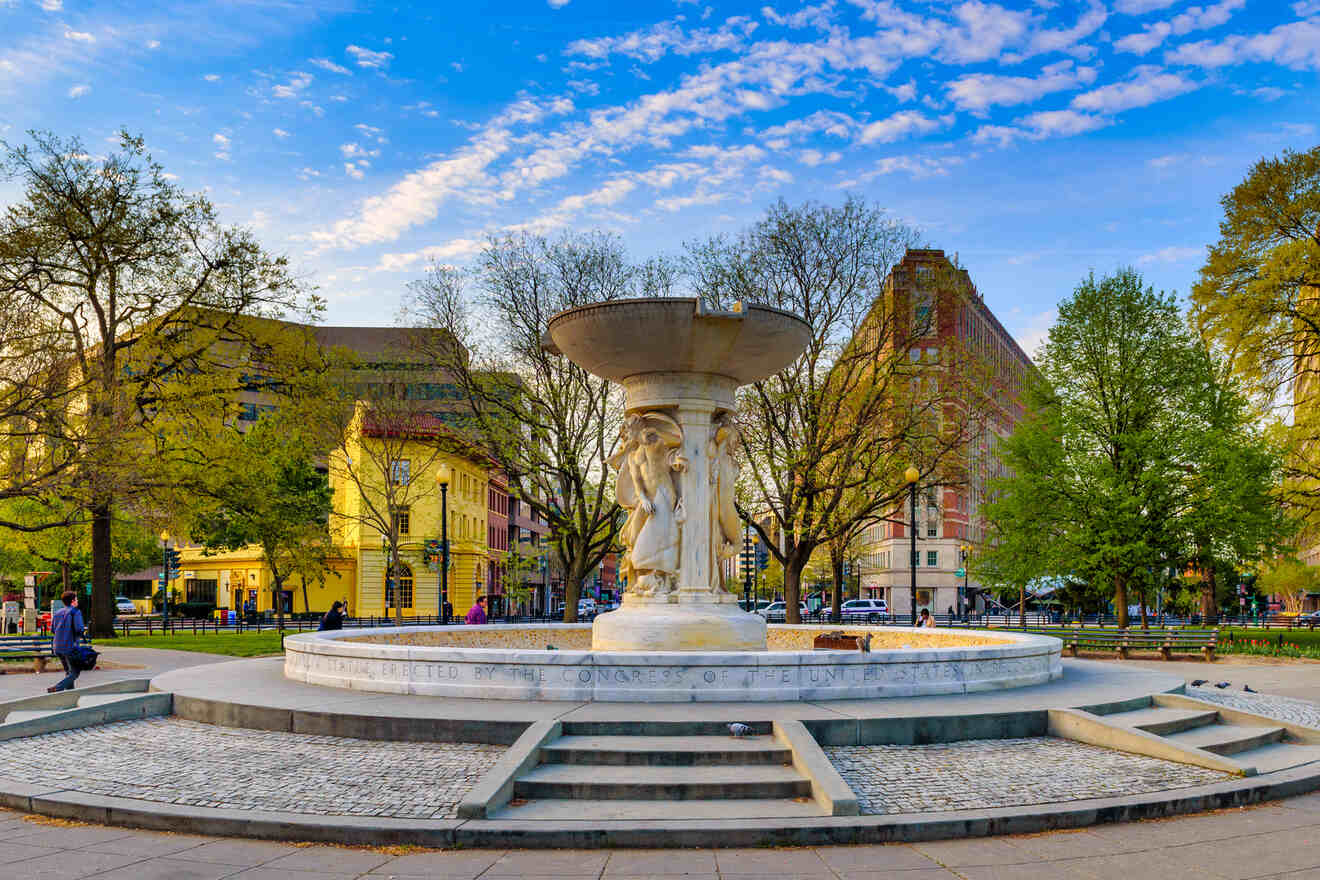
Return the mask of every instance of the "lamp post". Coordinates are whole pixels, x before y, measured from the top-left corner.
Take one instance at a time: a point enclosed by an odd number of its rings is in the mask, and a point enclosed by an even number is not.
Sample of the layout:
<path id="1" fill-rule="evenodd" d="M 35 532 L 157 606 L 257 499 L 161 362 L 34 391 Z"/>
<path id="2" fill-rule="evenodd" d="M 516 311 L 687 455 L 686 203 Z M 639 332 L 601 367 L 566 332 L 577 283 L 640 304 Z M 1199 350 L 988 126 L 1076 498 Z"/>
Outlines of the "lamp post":
<path id="1" fill-rule="evenodd" d="M 959 596 L 958 609 L 960 618 L 966 619 L 967 613 L 969 574 L 967 568 L 967 562 L 971 547 L 970 544 L 965 543 L 960 546 L 960 559 L 963 577 L 963 582 Z"/>
<path id="2" fill-rule="evenodd" d="M 449 545 L 447 535 L 447 491 L 451 476 L 451 470 L 448 465 L 441 463 L 437 480 L 441 493 L 442 508 L 441 527 L 441 542 L 440 613 L 443 624 L 448 625 L 450 621 L 448 610 L 448 574 L 450 559 Z"/>
<path id="3" fill-rule="evenodd" d="M 910 585 L 911 625 L 915 626 L 917 621 L 916 598 L 917 567 L 918 561 L 916 545 L 916 494 L 920 471 L 914 466 L 909 466 L 904 475 L 909 487 L 910 515 Z"/>
<path id="4" fill-rule="evenodd" d="M 753 610 L 750 597 L 753 574 L 755 566 L 755 560 L 749 524 L 744 524 L 744 545 L 741 560 L 743 567 L 744 595 L 744 610 L 749 612 Z"/>

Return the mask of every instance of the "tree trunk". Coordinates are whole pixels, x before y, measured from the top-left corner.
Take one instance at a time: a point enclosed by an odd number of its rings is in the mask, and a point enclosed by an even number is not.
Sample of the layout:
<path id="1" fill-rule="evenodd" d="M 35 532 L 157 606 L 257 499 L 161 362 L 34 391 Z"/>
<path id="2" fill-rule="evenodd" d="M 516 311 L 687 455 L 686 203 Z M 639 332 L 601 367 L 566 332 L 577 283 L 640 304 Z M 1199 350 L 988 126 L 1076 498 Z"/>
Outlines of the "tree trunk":
<path id="1" fill-rule="evenodd" d="M 396 625 L 402 627 L 403 621 L 401 595 L 401 589 L 397 578 L 399 566 L 398 561 L 398 551 L 397 538 L 391 535 L 390 551 L 388 557 L 387 581 L 393 585 L 393 596 Z"/>
<path id="2" fill-rule="evenodd" d="M 71 567 L 67 560 L 60 560 L 61 573 L 62 591 L 68 591 L 73 590 L 71 578 Z"/>
<path id="3" fill-rule="evenodd" d="M 304 574 L 301 578 L 301 582 L 302 592 L 304 597 L 305 613 L 310 616 L 310 607 L 308 597 L 306 578 Z"/>
<path id="4" fill-rule="evenodd" d="M 103 499 L 94 504 L 91 509 L 91 526 L 92 589 L 89 629 L 91 636 L 95 638 L 115 638 L 114 624 L 111 542 L 112 528 L 112 508 L 109 499 Z"/>
<path id="5" fill-rule="evenodd" d="M 586 573 L 577 557 L 572 568 L 565 566 L 563 623 L 577 623 L 578 603 Z"/>
<path id="6" fill-rule="evenodd" d="M 1119 629 L 1128 627 L 1128 610 L 1127 589 L 1126 578 L 1120 574 L 1115 576 L 1114 584 L 1115 586 L 1115 603 Z"/>
<path id="7" fill-rule="evenodd" d="M 284 628 L 284 621 L 282 597 L 283 589 L 282 591 L 283 578 L 279 573 L 276 567 L 271 565 L 272 574 L 273 588 L 274 593 L 273 598 L 275 606 L 277 623 L 277 632 L 283 632 Z"/>
<path id="8" fill-rule="evenodd" d="M 1149 630 L 1148 609 L 1148 592 L 1146 586 L 1142 586 L 1139 591 L 1140 612 L 1142 629 Z"/>
<path id="9" fill-rule="evenodd" d="M 1217 605 L 1216 598 L 1217 590 L 1216 575 L 1213 564 L 1205 568 L 1202 584 L 1200 601 L 1203 625 L 1217 620 Z"/>
<path id="10" fill-rule="evenodd" d="M 836 623 L 841 622 L 841 612 L 843 585 L 843 559 L 832 557 L 831 562 L 833 583 L 832 588 L 830 621 Z"/>
<path id="11" fill-rule="evenodd" d="M 801 624 L 800 606 L 801 586 L 801 574 L 808 560 L 809 554 L 804 557 L 799 551 L 789 558 L 788 564 L 784 565 L 784 586 L 785 618 L 786 622 L 792 624 Z"/>
<path id="12" fill-rule="evenodd" d="M 1026 588 L 1025 584 L 1020 584 L 1019 607 L 1019 628 L 1025 628 L 1025 610 Z"/>

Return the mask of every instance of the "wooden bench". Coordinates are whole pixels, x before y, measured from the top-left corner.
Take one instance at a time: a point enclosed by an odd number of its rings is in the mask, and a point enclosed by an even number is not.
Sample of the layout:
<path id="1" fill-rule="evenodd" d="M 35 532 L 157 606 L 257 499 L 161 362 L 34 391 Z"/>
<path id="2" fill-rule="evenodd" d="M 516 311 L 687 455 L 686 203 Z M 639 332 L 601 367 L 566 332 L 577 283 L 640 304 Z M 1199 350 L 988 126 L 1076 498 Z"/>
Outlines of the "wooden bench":
<path id="1" fill-rule="evenodd" d="M 34 667 L 37 672 L 43 672 L 47 661 L 55 657 L 52 651 L 52 640 L 50 636 L 25 635 L 23 636 L 8 636 L 0 637 L 0 659 L 26 659 L 30 658 L 34 660 Z"/>
<path id="2" fill-rule="evenodd" d="M 1113 650 L 1120 659 L 1127 659 L 1130 650 L 1157 651 L 1164 660 L 1171 660 L 1173 653 L 1201 653 L 1206 662 L 1213 661 L 1218 638 L 1218 630 L 1128 630 L 1108 631 L 1080 630 L 1069 633 L 1045 633 L 1061 638 L 1070 656 L 1076 657 L 1080 649 Z"/>

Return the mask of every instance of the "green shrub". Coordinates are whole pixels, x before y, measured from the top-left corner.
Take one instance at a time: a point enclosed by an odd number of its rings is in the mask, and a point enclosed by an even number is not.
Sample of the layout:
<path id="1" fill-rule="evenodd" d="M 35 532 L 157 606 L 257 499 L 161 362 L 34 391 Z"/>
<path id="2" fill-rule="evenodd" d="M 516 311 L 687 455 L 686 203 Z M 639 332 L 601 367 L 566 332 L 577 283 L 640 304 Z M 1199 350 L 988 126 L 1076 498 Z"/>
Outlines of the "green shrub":
<path id="1" fill-rule="evenodd" d="M 171 606 L 171 615 L 176 617 L 203 620 L 213 619 L 216 607 L 215 603 L 195 602 L 185 602 Z"/>

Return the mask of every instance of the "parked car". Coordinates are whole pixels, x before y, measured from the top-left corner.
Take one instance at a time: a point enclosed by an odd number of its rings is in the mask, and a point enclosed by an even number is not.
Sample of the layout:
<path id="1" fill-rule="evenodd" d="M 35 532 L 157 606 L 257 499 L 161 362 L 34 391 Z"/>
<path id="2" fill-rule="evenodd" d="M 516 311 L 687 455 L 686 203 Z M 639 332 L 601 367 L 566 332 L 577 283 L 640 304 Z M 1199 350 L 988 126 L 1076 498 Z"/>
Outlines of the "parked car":
<path id="1" fill-rule="evenodd" d="M 843 602 L 841 609 L 842 619 L 846 622 L 855 622 L 862 620 L 868 623 L 877 623 L 890 617 L 886 600 L 882 599 L 854 599 Z"/>
<path id="2" fill-rule="evenodd" d="M 764 609 L 760 609 L 756 612 L 760 614 L 769 622 L 786 622 L 786 603 L 782 601 L 769 603 Z M 808 610 L 805 602 L 800 602 L 800 613 L 801 617 L 806 617 Z"/>
<path id="3" fill-rule="evenodd" d="M 577 613 L 579 620 L 590 619 L 596 615 L 598 610 L 595 600 L 591 598 L 583 598 L 578 600 L 578 606 Z"/>
<path id="4" fill-rule="evenodd" d="M 121 596 L 115 598 L 115 604 L 116 614 L 123 615 L 134 615 L 138 614 L 138 610 L 135 604 L 131 600 L 126 597 Z"/>

